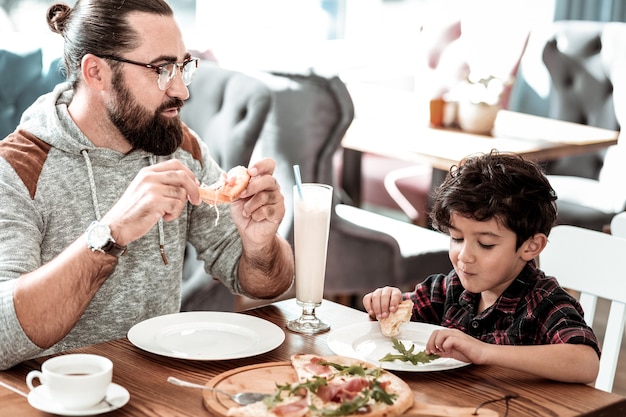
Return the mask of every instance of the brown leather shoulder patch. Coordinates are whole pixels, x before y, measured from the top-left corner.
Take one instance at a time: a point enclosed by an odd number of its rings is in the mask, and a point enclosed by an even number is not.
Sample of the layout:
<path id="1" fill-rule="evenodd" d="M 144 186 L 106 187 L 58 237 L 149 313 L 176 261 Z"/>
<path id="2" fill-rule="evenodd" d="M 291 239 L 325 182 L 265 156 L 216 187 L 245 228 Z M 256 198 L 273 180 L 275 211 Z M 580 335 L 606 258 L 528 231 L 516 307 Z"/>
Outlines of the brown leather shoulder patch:
<path id="1" fill-rule="evenodd" d="M 192 155 L 193 159 L 197 160 L 202 166 L 203 161 L 200 146 L 197 140 L 193 134 L 189 130 L 186 126 L 183 126 L 183 141 L 181 147 L 184 150 L 188 152 Z"/>
<path id="2" fill-rule="evenodd" d="M 51 145 L 47 144 L 28 132 L 21 130 L 12 133 L 5 139 L 0 142 L 0 157 L 4 158 L 13 168 L 29 191 L 32 200 L 35 194 L 39 177 L 44 164 L 47 158 Z"/>

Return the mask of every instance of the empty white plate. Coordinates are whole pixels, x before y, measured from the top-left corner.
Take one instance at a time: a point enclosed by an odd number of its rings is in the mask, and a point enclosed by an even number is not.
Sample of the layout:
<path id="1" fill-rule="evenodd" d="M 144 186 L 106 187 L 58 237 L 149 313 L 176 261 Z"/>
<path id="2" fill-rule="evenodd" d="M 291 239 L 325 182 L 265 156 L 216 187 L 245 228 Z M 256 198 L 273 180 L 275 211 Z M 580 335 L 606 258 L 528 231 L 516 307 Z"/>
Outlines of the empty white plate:
<path id="1" fill-rule="evenodd" d="M 247 357 L 267 352 L 279 346 L 284 341 L 285 335 L 283 330 L 274 324 L 263 319 L 239 313 L 221 312 L 183 312 L 155 317 L 136 324 L 128 331 L 128 339 L 136 346 L 151 353 L 175 358 L 195 360 L 221 360 Z"/>

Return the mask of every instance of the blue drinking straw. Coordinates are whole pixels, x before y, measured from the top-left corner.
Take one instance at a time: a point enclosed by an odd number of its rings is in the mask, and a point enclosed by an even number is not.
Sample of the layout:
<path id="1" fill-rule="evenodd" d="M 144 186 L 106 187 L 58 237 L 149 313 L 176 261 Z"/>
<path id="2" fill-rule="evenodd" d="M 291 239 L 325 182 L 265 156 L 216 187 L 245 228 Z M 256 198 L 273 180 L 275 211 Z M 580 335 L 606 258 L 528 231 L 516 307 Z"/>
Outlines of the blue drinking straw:
<path id="1" fill-rule="evenodd" d="M 302 186 L 300 170 L 299 165 L 294 165 L 293 167 L 296 185 L 297 189 L 300 199 L 304 198 L 303 197 L 302 192 Z"/>

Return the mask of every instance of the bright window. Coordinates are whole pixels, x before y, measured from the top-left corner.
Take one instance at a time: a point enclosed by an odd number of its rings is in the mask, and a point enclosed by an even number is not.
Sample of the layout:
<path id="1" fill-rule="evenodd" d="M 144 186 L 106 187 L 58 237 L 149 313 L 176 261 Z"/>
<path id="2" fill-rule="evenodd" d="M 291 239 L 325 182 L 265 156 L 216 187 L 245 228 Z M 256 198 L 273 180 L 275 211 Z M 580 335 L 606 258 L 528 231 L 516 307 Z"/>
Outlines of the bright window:
<path id="1" fill-rule="evenodd" d="M 462 18 L 468 47 L 464 48 L 465 58 L 476 70 L 485 65 L 490 72 L 508 71 L 497 66 L 508 66 L 518 52 L 520 35 L 552 19 L 554 0 L 170 0 L 189 49 L 203 51 L 210 50 L 223 66 L 234 68 L 301 71 L 311 68 L 324 73 L 338 73 L 347 79 L 383 83 L 409 89 L 421 78 L 425 63 L 426 28 L 444 20 Z M 14 30 L 42 45 L 59 45 L 63 40 L 49 30 L 45 22 L 45 10 L 56 0 L 0 0 L 0 5 L 7 9 Z M 5 31 L 9 25 L 0 25 L 0 32 Z"/>

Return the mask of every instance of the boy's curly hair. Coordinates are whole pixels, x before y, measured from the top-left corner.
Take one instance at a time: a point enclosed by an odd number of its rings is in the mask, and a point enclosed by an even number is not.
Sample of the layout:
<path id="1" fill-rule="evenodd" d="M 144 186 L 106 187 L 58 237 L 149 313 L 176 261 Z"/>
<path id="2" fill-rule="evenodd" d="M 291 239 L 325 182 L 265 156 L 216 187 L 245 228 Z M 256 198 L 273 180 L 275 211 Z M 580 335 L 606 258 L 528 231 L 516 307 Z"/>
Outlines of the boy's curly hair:
<path id="1" fill-rule="evenodd" d="M 447 234 L 451 225 L 450 218 L 453 213 L 479 221 L 486 221 L 495 217 L 500 223 L 517 234 L 517 249 L 530 237 L 541 232 L 547 236 L 555 223 L 557 213 L 556 204 L 557 196 L 540 167 L 516 154 L 493 151 L 491 153 L 467 157 L 457 166 L 453 166 L 444 181 L 435 191 L 434 204 L 430 217 L 434 228 Z"/>

